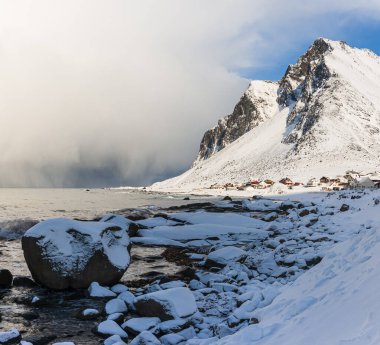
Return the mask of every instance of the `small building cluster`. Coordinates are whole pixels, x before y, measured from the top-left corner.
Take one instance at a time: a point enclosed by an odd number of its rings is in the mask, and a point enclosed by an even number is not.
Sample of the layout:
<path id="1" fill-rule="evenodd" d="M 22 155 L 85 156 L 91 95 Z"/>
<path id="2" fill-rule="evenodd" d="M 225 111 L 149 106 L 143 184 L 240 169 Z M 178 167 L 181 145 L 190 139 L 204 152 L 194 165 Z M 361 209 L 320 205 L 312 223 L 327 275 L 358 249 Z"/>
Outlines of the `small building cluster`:
<path id="1" fill-rule="evenodd" d="M 371 189 L 380 188 L 380 173 L 363 173 L 352 171 L 347 171 L 345 175 L 339 176 L 334 177 L 336 178 L 330 178 L 326 176 L 322 177 L 318 180 L 315 178 L 310 179 L 306 185 L 306 187 L 320 187 L 324 191 L 338 191 L 344 189 Z"/>
<path id="2" fill-rule="evenodd" d="M 242 191 L 256 189 L 265 189 L 278 187 L 292 189 L 295 187 L 303 187 L 307 188 L 316 187 L 320 187 L 322 191 L 338 191 L 344 189 L 371 189 L 380 188 L 380 173 L 364 173 L 352 171 L 347 171 L 345 175 L 341 175 L 334 177 L 323 176 L 319 179 L 315 178 L 311 178 L 306 184 L 299 182 L 292 181 L 289 177 L 285 177 L 277 182 L 270 179 L 261 180 L 257 179 L 253 179 L 245 183 L 236 183 L 214 184 L 210 186 L 210 189 L 238 190 Z"/>
<path id="3" fill-rule="evenodd" d="M 261 189 L 266 189 L 280 184 L 289 188 L 291 188 L 294 186 L 301 186 L 304 184 L 300 182 L 293 182 L 290 178 L 286 177 L 277 182 L 273 180 L 269 179 L 262 180 L 256 179 L 252 179 L 252 180 L 242 184 L 240 183 L 236 183 L 216 184 L 210 185 L 210 189 L 216 189 L 235 190 L 239 190 L 244 191 L 242 190 Z"/>

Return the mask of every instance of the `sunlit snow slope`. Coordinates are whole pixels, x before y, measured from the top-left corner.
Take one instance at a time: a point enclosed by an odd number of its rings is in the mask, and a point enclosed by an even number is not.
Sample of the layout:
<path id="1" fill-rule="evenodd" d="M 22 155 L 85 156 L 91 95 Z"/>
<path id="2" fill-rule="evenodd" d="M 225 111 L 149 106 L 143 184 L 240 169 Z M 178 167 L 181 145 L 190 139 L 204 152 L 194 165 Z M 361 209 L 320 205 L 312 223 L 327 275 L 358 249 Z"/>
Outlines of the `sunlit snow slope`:
<path id="1" fill-rule="evenodd" d="M 187 191 L 207 187 L 214 183 L 245 182 L 253 178 L 266 178 L 277 179 L 288 176 L 294 179 L 304 181 L 313 176 L 332 175 L 341 174 L 350 169 L 375 171 L 380 169 L 380 57 L 368 50 L 353 48 L 344 43 L 320 38 L 315 41 L 304 55 L 299 58 L 296 64 L 289 66 L 283 78 L 278 83 L 253 81 L 235 108 L 233 113 L 220 121 L 217 126 L 206 132 L 201 144 L 199 156 L 190 170 L 179 176 L 153 185 L 152 189 Z"/>
<path id="2" fill-rule="evenodd" d="M 213 343 L 219 345 L 352 345 L 380 345 L 380 301 L 379 297 L 380 277 L 380 220 L 377 206 L 373 204 L 372 196 L 379 197 L 380 193 L 361 198 L 360 207 L 353 211 L 338 213 L 334 221 L 349 233 L 355 229 L 358 234 L 350 233 L 352 237 L 332 248 L 325 256 L 321 262 L 297 279 L 294 284 L 290 284 L 276 297 L 271 305 L 257 312 L 256 317 L 260 322 Z"/>

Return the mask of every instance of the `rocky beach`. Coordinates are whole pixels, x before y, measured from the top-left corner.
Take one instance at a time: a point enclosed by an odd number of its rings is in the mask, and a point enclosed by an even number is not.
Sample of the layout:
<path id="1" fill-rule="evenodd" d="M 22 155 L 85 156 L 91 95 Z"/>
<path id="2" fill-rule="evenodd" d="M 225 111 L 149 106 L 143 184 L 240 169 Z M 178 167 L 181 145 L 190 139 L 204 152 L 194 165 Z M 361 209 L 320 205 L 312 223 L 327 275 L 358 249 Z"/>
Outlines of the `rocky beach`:
<path id="1" fill-rule="evenodd" d="M 211 202 L 196 202 L 186 201 L 185 205 L 155 208 L 125 209 L 106 214 L 91 221 L 74 221 L 67 219 L 50 220 L 37 223 L 24 235 L 24 239 L 42 229 L 59 229 L 56 224 L 68 224 L 68 229 L 76 229 L 80 233 L 96 231 L 107 223 L 121 232 L 128 242 L 112 241 L 107 255 L 114 255 L 120 243 L 125 246 L 125 273 L 110 285 L 87 282 L 79 289 L 68 286 L 46 288 L 52 281 L 33 280 L 24 259 L 20 238 L 26 229 L 18 231 L 18 238 L 1 240 L 0 269 L 11 271 L 14 283 L 8 286 L 2 280 L 1 301 L 0 344 L 75 344 L 190 344 L 234 344 L 236 337 L 246 334 L 242 339 L 249 342 L 255 332 L 269 332 L 261 344 L 282 331 L 266 324 L 271 315 L 270 308 L 280 308 L 291 321 L 320 301 L 310 296 L 299 312 L 286 311 L 288 305 L 281 302 L 281 296 L 294 286 L 301 277 L 314 271 L 309 269 L 328 263 L 325 259 L 341 242 L 345 243 L 355 236 L 369 236 L 378 223 L 379 191 L 354 190 L 329 193 L 309 193 L 269 198 L 258 197 L 243 199 L 220 198 Z M 84 254 L 89 242 L 78 236 L 70 244 Z M 48 241 L 55 244 L 53 263 L 62 259 L 55 236 Z M 108 272 L 98 273 L 99 280 Z M 256 336 L 258 341 L 264 336 Z"/>

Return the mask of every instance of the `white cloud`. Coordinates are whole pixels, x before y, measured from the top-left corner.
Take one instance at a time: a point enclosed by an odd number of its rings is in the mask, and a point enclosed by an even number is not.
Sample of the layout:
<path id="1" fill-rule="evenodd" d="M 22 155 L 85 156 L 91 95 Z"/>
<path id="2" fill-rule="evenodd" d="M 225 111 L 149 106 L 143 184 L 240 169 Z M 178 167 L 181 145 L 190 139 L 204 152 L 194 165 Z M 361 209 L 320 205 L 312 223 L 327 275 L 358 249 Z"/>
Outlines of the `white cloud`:
<path id="1" fill-rule="evenodd" d="M 232 72 L 241 67 L 253 67 L 261 64 L 272 54 L 280 54 L 298 44 L 315 38 L 321 29 L 333 33 L 340 30 L 339 25 L 323 18 L 334 15 L 340 18 L 363 15 L 376 16 L 379 12 L 377 1 L 331 1 L 307 2 L 303 1 L 195 0 L 126 1 L 118 0 L 9 0 L 0 3 L 0 116 L 2 127 L 0 139 L 0 185 L 69 185 L 131 183 L 148 183 L 157 176 L 183 169 L 190 164 L 195 155 L 203 132 L 221 116 L 229 112 L 249 81 Z"/>

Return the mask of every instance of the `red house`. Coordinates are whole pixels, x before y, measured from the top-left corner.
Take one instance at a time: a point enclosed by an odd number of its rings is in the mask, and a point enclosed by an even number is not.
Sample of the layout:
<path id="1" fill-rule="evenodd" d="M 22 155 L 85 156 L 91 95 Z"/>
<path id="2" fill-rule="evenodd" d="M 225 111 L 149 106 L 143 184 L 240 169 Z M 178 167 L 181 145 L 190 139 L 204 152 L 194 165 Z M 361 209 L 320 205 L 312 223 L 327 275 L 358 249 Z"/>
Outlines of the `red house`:
<path id="1" fill-rule="evenodd" d="M 290 178 L 286 177 L 286 178 L 281 179 L 279 182 L 287 186 L 292 186 L 293 184 L 292 180 Z"/>

